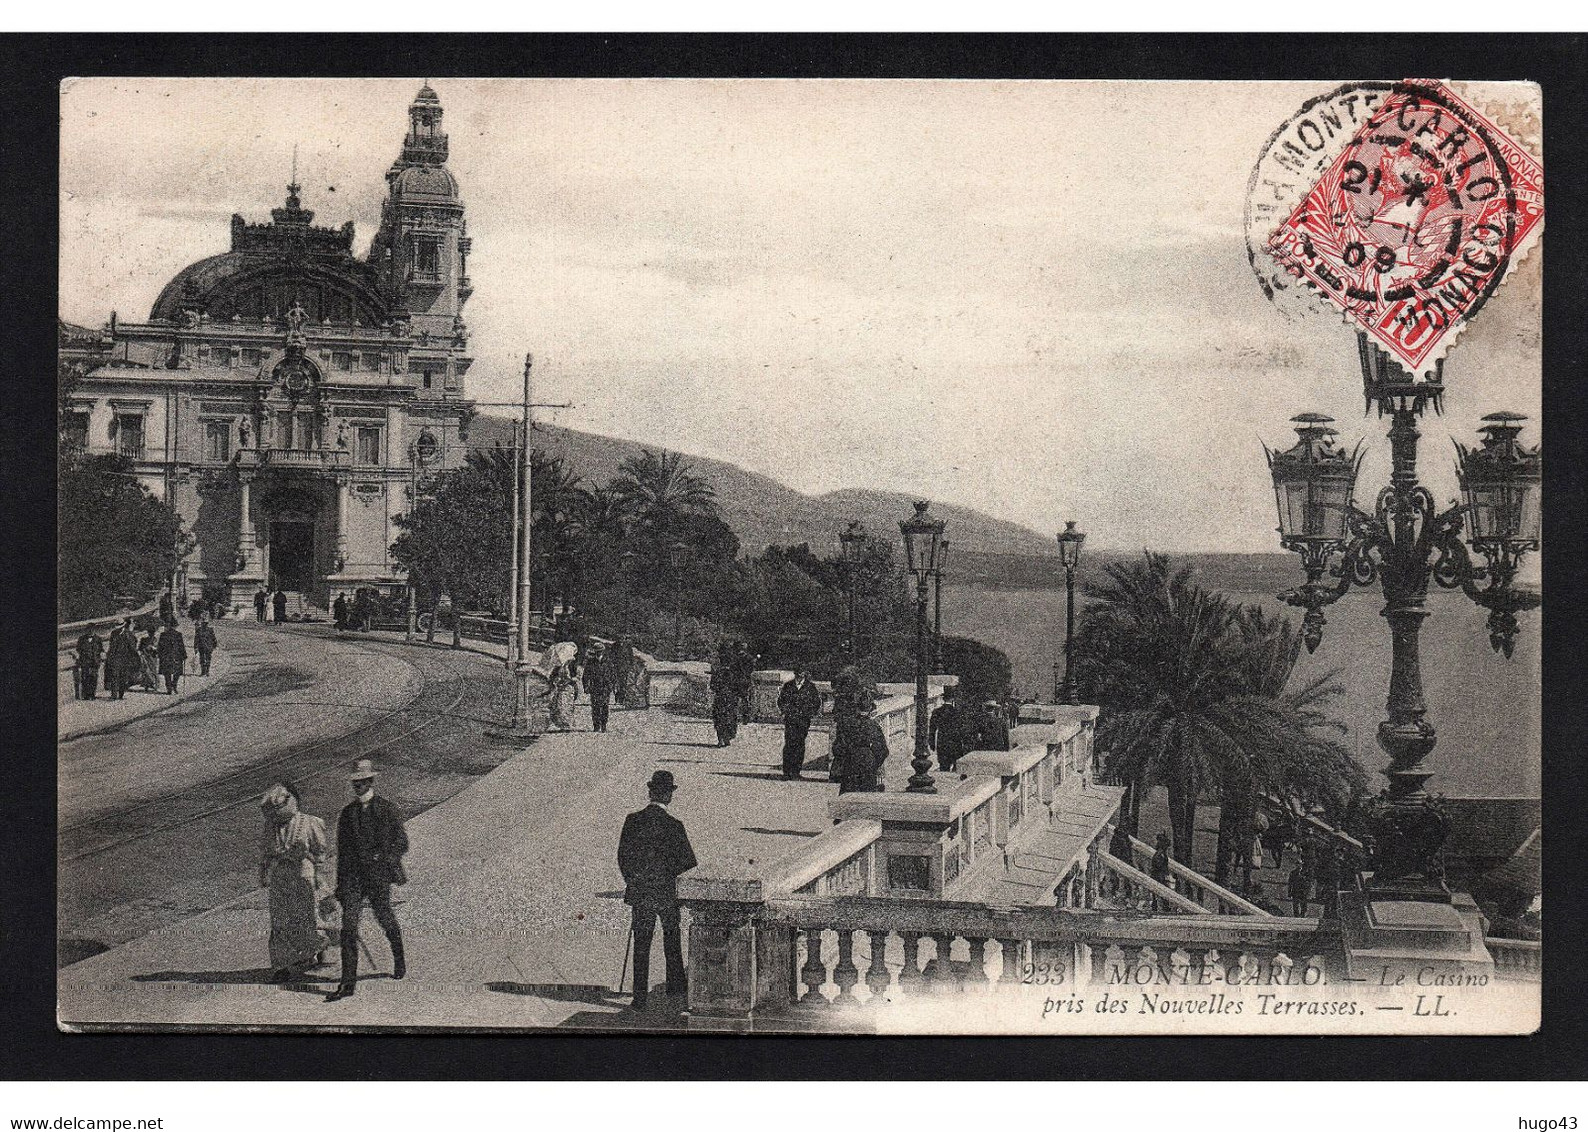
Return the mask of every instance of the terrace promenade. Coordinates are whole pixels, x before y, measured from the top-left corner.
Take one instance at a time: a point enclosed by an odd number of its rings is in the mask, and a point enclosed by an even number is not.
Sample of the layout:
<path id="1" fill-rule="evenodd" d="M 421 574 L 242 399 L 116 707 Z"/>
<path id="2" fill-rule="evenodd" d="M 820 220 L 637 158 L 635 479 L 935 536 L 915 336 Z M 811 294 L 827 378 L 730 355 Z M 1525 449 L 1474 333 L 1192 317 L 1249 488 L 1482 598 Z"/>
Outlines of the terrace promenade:
<path id="1" fill-rule="evenodd" d="M 709 722 L 656 709 L 614 711 L 608 734 L 590 733 L 588 709 L 581 703 L 572 732 L 550 732 L 456 794 L 410 821 L 409 885 L 397 891 L 411 974 L 402 983 L 391 981 L 384 939 L 374 929 L 363 933 L 375 961 L 365 963 L 357 996 L 329 1006 L 319 997 L 335 984 L 335 966 L 284 987 L 268 984 L 266 895 L 255 890 L 60 971 L 60 1018 L 65 1025 L 103 1025 L 524 1027 L 572 1024 L 625 1025 L 627 995 L 614 995 L 625 953 L 628 919 L 614 853 L 624 814 L 645 804 L 644 783 L 654 769 L 670 769 L 680 784 L 672 810 L 686 823 L 704 872 L 722 875 L 751 870 L 784 856 L 830 825 L 826 807 L 838 790 L 821 775 L 795 784 L 779 779 L 781 727 L 750 723 L 731 748 L 717 749 Z M 826 757 L 826 737 L 812 733 L 811 761 Z M 898 790 L 909 770 L 892 758 L 888 768 Z"/>

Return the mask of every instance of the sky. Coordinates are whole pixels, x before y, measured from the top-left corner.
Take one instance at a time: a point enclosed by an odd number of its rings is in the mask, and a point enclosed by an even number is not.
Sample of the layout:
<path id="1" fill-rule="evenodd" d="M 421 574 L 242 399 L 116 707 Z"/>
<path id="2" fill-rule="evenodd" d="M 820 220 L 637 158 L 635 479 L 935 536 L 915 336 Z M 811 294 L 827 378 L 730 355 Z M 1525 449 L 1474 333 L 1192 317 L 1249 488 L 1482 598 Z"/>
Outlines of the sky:
<path id="1" fill-rule="evenodd" d="M 538 400 L 574 404 L 544 415 L 564 425 L 731 461 L 809 493 L 869 487 L 970 506 L 1049 534 L 1076 518 L 1096 548 L 1244 552 L 1277 551 L 1273 496 L 1261 445 L 1287 442 L 1290 416 L 1305 409 L 1334 415 L 1345 441 L 1368 440 L 1358 498 L 1370 498 L 1389 470 L 1383 422 L 1364 416 L 1353 333 L 1315 298 L 1266 299 L 1248 266 L 1241 219 L 1248 178 L 1269 135 L 1307 100 L 1337 83 L 1172 83 L 794 80 L 435 80 L 473 244 L 469 394 L 485 402 L 517 398 L 524 352 L 534 351 Z M 189 262 L 226 250 L 234 211 L 257 223 L 282 203 L 296 147 L 303 202 L 321 224 L 356 223 L 355 251 L 367 249 L 420 78 L 400 80 L 75 80 L 62 94 L 60 311 L 70 321 L 143 320 L 163 285 Z M 1540 415 L 1540 245 L 1463 332 L 1446 359 L 1446 414 L 1424 424 L 1424 479 L 1441 502 L 1456 495 L 1451 438 L 1470 439 L 1481 415 L 1501 408 Z M 1538 157 L 1532 87 L 1474 83 L 1457 89 L 1522 134 Z"/>

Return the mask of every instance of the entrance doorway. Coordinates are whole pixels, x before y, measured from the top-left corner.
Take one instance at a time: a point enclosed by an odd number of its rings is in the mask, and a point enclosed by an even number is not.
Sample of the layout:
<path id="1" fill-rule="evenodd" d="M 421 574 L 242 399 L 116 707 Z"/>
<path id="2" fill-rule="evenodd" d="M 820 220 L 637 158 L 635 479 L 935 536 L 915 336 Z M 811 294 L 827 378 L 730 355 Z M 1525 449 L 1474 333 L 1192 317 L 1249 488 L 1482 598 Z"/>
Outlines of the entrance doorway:
<path id="1" fill-rule="evenodd" d="M 270 525 L 270 571 L 274 588 L 292 592 L 308 592 L 314 585 L 314 544 L 313 525 L 307 522 L 278 521 Z"/>

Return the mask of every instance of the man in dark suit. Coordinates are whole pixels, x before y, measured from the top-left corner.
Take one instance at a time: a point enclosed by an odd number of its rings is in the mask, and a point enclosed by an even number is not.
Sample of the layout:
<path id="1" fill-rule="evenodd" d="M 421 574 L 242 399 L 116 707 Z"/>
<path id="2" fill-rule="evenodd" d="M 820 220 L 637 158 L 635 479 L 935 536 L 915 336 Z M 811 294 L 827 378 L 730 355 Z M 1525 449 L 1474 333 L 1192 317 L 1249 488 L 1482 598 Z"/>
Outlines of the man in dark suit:
<path id="1" fill-rule="evenodd" d="M 104 645 L 90 627 L 77 641 L 77 667 L 79 675 L 78 690 L 79 699 L 96 699 L 100 667 L 104 657 Z"/>
<path id="2" fill-rule="evenodd" d="M 324 1000 L 331 1003 L 355 994 L 358 967 L 359 925 L 363 902 L 367 900 L 389 943 L 393 959 L 393 979 L 405 978 L 406 968 L 402 933 L 390 902 L 390 885 L 408 882 L 401 859 L 410 847 L 400 811 L 391 801 L 375 795 L 374 784 L 377 773 L 369 759 L 359 760 L 349 779 L 356 798 L 342 810 L 338 824 L 337 851 L 337 896 L 342 905 L 341 952 L 341 974 L 338 988 Z"/>
<path id="3" fill-rule="evenodd" d="M 782 774 L 785 779 L 801 779 L 806 750 L 807 735 L 812 721 L 822 710 L 822 694 L 809 677 L 809 672 L 803 668 L 798 668 L 793 678 L 782 686 L 778 699 L 778 707 L 784 719 L 785 731 L 782 755 Z"/>
<path id="4" fill-rule="evenodd" d="M 958 760 L 967 752 L 965 732 L 965 721 L 958 703 L 958 689 L 951 686 L 944 690 L 944 702 L 932 712 L 929 724 L 929 746 L 937 753 L 939 771 L 950 772 L 954 770 Z"/>
<path id="5" fill-rule="evenodd" d="M 590 699 L 593 732 L 607 732 L 611 698 L 614 688 L 612 671 L 602 649 L 598 646 L 592 646 L 582 674 L 583 687 Z"/>
<path id="6" fill-rule="evenodd" d="M 677 877 L 697 865 L 684 825 L 667 811 L 676 788 L 672 773 L 658 769 L 647 784 L 650 805 L 627 816 L 621 834 L 617 860 L 626 884 L 625 902 L 632 906 L 634 961 L 633 1009 L 642 1010 L 646 1006 L 649 987 L 649 962 L 656 920 L 662 925 L 669 997 L 682 997 L 686 992 L 686 970 L 683 962 L 679 907 L 676 884 Z"/>

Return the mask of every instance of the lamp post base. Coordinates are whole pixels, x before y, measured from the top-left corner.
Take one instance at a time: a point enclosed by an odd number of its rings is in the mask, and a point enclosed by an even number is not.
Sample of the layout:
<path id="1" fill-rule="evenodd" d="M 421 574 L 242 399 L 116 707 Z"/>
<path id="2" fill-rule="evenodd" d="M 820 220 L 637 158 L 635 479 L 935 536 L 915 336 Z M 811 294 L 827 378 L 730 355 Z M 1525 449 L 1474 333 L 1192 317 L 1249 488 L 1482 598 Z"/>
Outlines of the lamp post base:
<path id="1" fill-rule="evenodd" d="M 515 704 L 512 716 L 504 725 L 486 729 L 486 736 L 506 745 L 526 746 L 546 731 L 548 719 L 547 714 L 540 706 L 540 698 L 531 695 L 530 688 L 531 666 L 520 661 L 515 670 Z"/>

